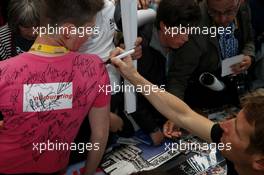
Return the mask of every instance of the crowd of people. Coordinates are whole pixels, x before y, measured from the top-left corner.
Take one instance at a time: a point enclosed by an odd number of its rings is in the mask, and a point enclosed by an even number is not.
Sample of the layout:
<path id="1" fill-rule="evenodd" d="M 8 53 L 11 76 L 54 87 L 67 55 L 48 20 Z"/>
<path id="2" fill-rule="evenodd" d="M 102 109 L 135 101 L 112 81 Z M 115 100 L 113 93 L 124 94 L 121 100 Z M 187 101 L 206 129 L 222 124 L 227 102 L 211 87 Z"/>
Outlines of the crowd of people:
<path id="1" fill-rule="evenodd" d="M 177 128 L 183 128 L 209 142 L 232 143 L 232 151 L 222 151 L 222 155 L 227 159 L 228 174 L 251 175 L 264 173 L 264 90 L 264 21 L 264 1 L 257 0 L 137 0 L 138 10 L 153 8 L 156 12 L 156 17 L 138 28 L 138 37 L 135 43 L 135 53 L 122 61 L 114 58 L 123 52 L 124 47 L 122 35 L 122 19 L 119 0 L 2 0 L 0 4 L 0 158 L 0 174 L 62 174 L 69 165 L 86 159 L 85 174 L 93 174 L 99 165 L 108 142 L 114 135 L 129 137 L 134 134 L 135 129 L 124 110 L 124 92 L 114 90 L 111 94 L 101 91 L 100 87 L 119 85 L 126 79 L 136 86 L 153 86 L 164 87 L 167 92 L 158 89 L 154 91 L 137 93 L 137 110 L 130 115 L 135 122 L 151 139 L 154 146 L 161 144 L 165 138 L 180 137 L 181 133 Z M 216 124 L 195 112 L 191 109 L 217 108 L 225 105 L 232 105 L 242 109 L 234 119 Z M 90 143 L 92 148 L 81 154 L 76 150 L 45 150 L 41 153 L 38 146 L 48 142 L 69 144 Z M 225 86 L 220 90 L 211 89 L 201 83 L 201 75 L 209 73 Z M 243 55 L 241 61 L 231 65 L 231 75 L 222 77 L 222 62 L 239 55 Z M 39 34 L 36 29 L 51 27 L 56 28 L 63 27 L 63 32 Z M 79 28 L 92 29 L 87 33 L 73 33 Z M 136 71 L 132 63 L 132 57 L 138 63 Z M 110 57 L 113 64 L 103 64 Z M 211 33 L 214 28 L 219 32 Z M 205 33 L 198 29 L 210 31 Z"/>

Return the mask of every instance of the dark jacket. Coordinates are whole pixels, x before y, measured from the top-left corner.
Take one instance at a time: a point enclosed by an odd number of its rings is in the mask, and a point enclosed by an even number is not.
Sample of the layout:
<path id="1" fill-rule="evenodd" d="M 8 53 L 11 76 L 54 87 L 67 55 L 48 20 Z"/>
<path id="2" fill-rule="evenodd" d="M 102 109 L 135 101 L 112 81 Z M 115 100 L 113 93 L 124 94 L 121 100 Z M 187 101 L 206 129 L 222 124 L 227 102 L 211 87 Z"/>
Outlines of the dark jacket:
<path id="1" fill-rule="evenodd" d="M 172 64 L 169 70 L 168 79 L 168 91 L 182 99 L 184 99 L 187 88 L 191 89 L 193 86 L 193 84 L 198 84 L 198 77 L 204 72 L 210 72 L 215 74 L 220 75 L 220 61 L 221 57 L 220 50 L 217 37 L 212 37 L 208 35 L 192 35 L 187 43 L 183 47 L 176 50 L 175 53 L 175 59 L 172 60 Z M 245 4 L 242 4 L 239 11 L 237 15 L 237 19 L 239 23 L 239 28 L 235 31 L 235 35 L 239 42 L 239 47 L 240 53 L 254 57 L 255 55 L 255 49 L 253 40 L 253 34 L 251 24 L 249 7 Z M 207 3 L 203 2 L 200 5 L 202 14 L 201 27 L 205 26 L 209 27 L 213 26 L 213 20 L 208 16 L 206 4 Z"/>
<path id="2" fill-rule="evenodd" d="M 151 82 L 159 87 L 166 84 L 166 59 L 159 51 L 154 48 L 150 46 L 151 38 L 152 40 L 153 24 L 145 25 L 145 26 L 139 30 L 139 36 L 143 37 L 142 48 L 142 58 L 138 60 L 138 72 L 144 77 Z M 146 100 L 146 98 L 139 93 L 137 93 L 137 111 L 133 115 L 133 117 L 139 126 L 147 133 L 151 133 L 156 131 L 156 129 L 160 128 L 166 119 Z"/>
<path id="3" fill-rule="evenodd" d="M 254 29 L 255 35 L 256 48 L 257 52 L 261 50 L 261 46 L 264 42 L 264 21 L 263 23 L 264 15 L 264 1 L 262 0 L 250 0 L 249 2 L 251 10 L 252 18 L 252 25 Z M 258 57 L 257 59 L 259 59 Z"/>

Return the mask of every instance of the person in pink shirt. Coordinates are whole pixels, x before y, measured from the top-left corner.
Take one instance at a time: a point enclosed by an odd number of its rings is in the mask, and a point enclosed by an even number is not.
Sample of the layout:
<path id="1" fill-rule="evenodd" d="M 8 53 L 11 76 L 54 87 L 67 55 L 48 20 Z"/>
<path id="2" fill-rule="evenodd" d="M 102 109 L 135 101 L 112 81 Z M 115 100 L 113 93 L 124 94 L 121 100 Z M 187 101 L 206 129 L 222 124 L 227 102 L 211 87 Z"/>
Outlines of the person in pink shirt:
<path id="1" fill-rule="evenodd" d="M 0 174 L 19 174 L 56 173 L 60 172 L 66 168 L 71 150 L 77 149 L 81 151 L 85 149 L 89 150 L 86 166 L 85 174 L 93 174 L 95 171 L 103 155 L 108 137 L 109 125 L 109 109 L 110 95 L 101 90 L 109 85 L 109 78 L 105 66 L 99 57 L 95 55 L 81 54 L 76 52 L 83 43 L 91 36 L 91 32 L 82 33 L 80 29 L 92 29 L 94 25 L 96 13 L 102 9 L 104 4 L 102 0 L 80 0 L 76 1 L 68 0 L 46 0 L 40 2 L 42 7 L 41 16 L 41 24 L 47 29 L 45 34 L 44 28 L 39 28 L 38 32 L 42 32 L 36 40 L 30 51 L 4 61 L 0 62 L 0 111 L 3 116 L 0 126 Z M 75 145 L 73 141 L 77 133 L 82 122 L 88 113 L 91 127 L 91 135 L 90 144 L 82 145 Z M 52 26 L 53 29 L 61 27 L 62 30 L 52 31 Z"/>

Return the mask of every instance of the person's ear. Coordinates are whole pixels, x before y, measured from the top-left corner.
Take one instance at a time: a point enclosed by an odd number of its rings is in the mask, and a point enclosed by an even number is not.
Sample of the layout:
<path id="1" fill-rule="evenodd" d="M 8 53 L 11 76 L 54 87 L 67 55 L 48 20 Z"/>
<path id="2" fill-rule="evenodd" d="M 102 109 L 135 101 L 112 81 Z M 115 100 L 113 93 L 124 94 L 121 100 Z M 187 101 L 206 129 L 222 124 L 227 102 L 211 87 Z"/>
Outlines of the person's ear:
<path id="1" fill-rule="evenodd" d="M 164 33 L 166 29 L 165 30 L 166 27 L 163 21 L 160 21 L 160 30 Z"/>
<path id="2" fill-rule="evenodd" d="M 70 31 L 75 30 L 76 30 L 76 28 L 74 24 L 68 23 L 66 23 L 62 25 L 60 30 L 59 31 L 61 35 L 62 33 L 63 37 L 63 38 L 68 39 L 70 39 L 72 35 L 73 32 Z M 76 31 L 75 32 L 76 34 Z"/>
<path id="3" fill-rule="evenodd" d="M 258 158 L 254 160 L 253 165 L 253 169 L 261 172 L 264 172 L 264 156 L 260 156 L 262 157 L 258 157 Z"/>

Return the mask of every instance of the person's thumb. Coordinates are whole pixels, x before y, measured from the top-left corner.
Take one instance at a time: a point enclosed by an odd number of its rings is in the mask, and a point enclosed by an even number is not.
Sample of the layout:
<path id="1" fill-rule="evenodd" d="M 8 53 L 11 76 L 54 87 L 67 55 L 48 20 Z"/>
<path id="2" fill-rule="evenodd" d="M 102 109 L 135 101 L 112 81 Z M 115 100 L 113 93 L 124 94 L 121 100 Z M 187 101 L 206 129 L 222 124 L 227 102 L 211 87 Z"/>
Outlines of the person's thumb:
<path id="1" fill-rule="evenodd" d="M 116 48 L 110 52 L 110 53 L 109 57 L 112 58 L 120 54 L 124 51 L 122 48 L 118 47 Z"/>

